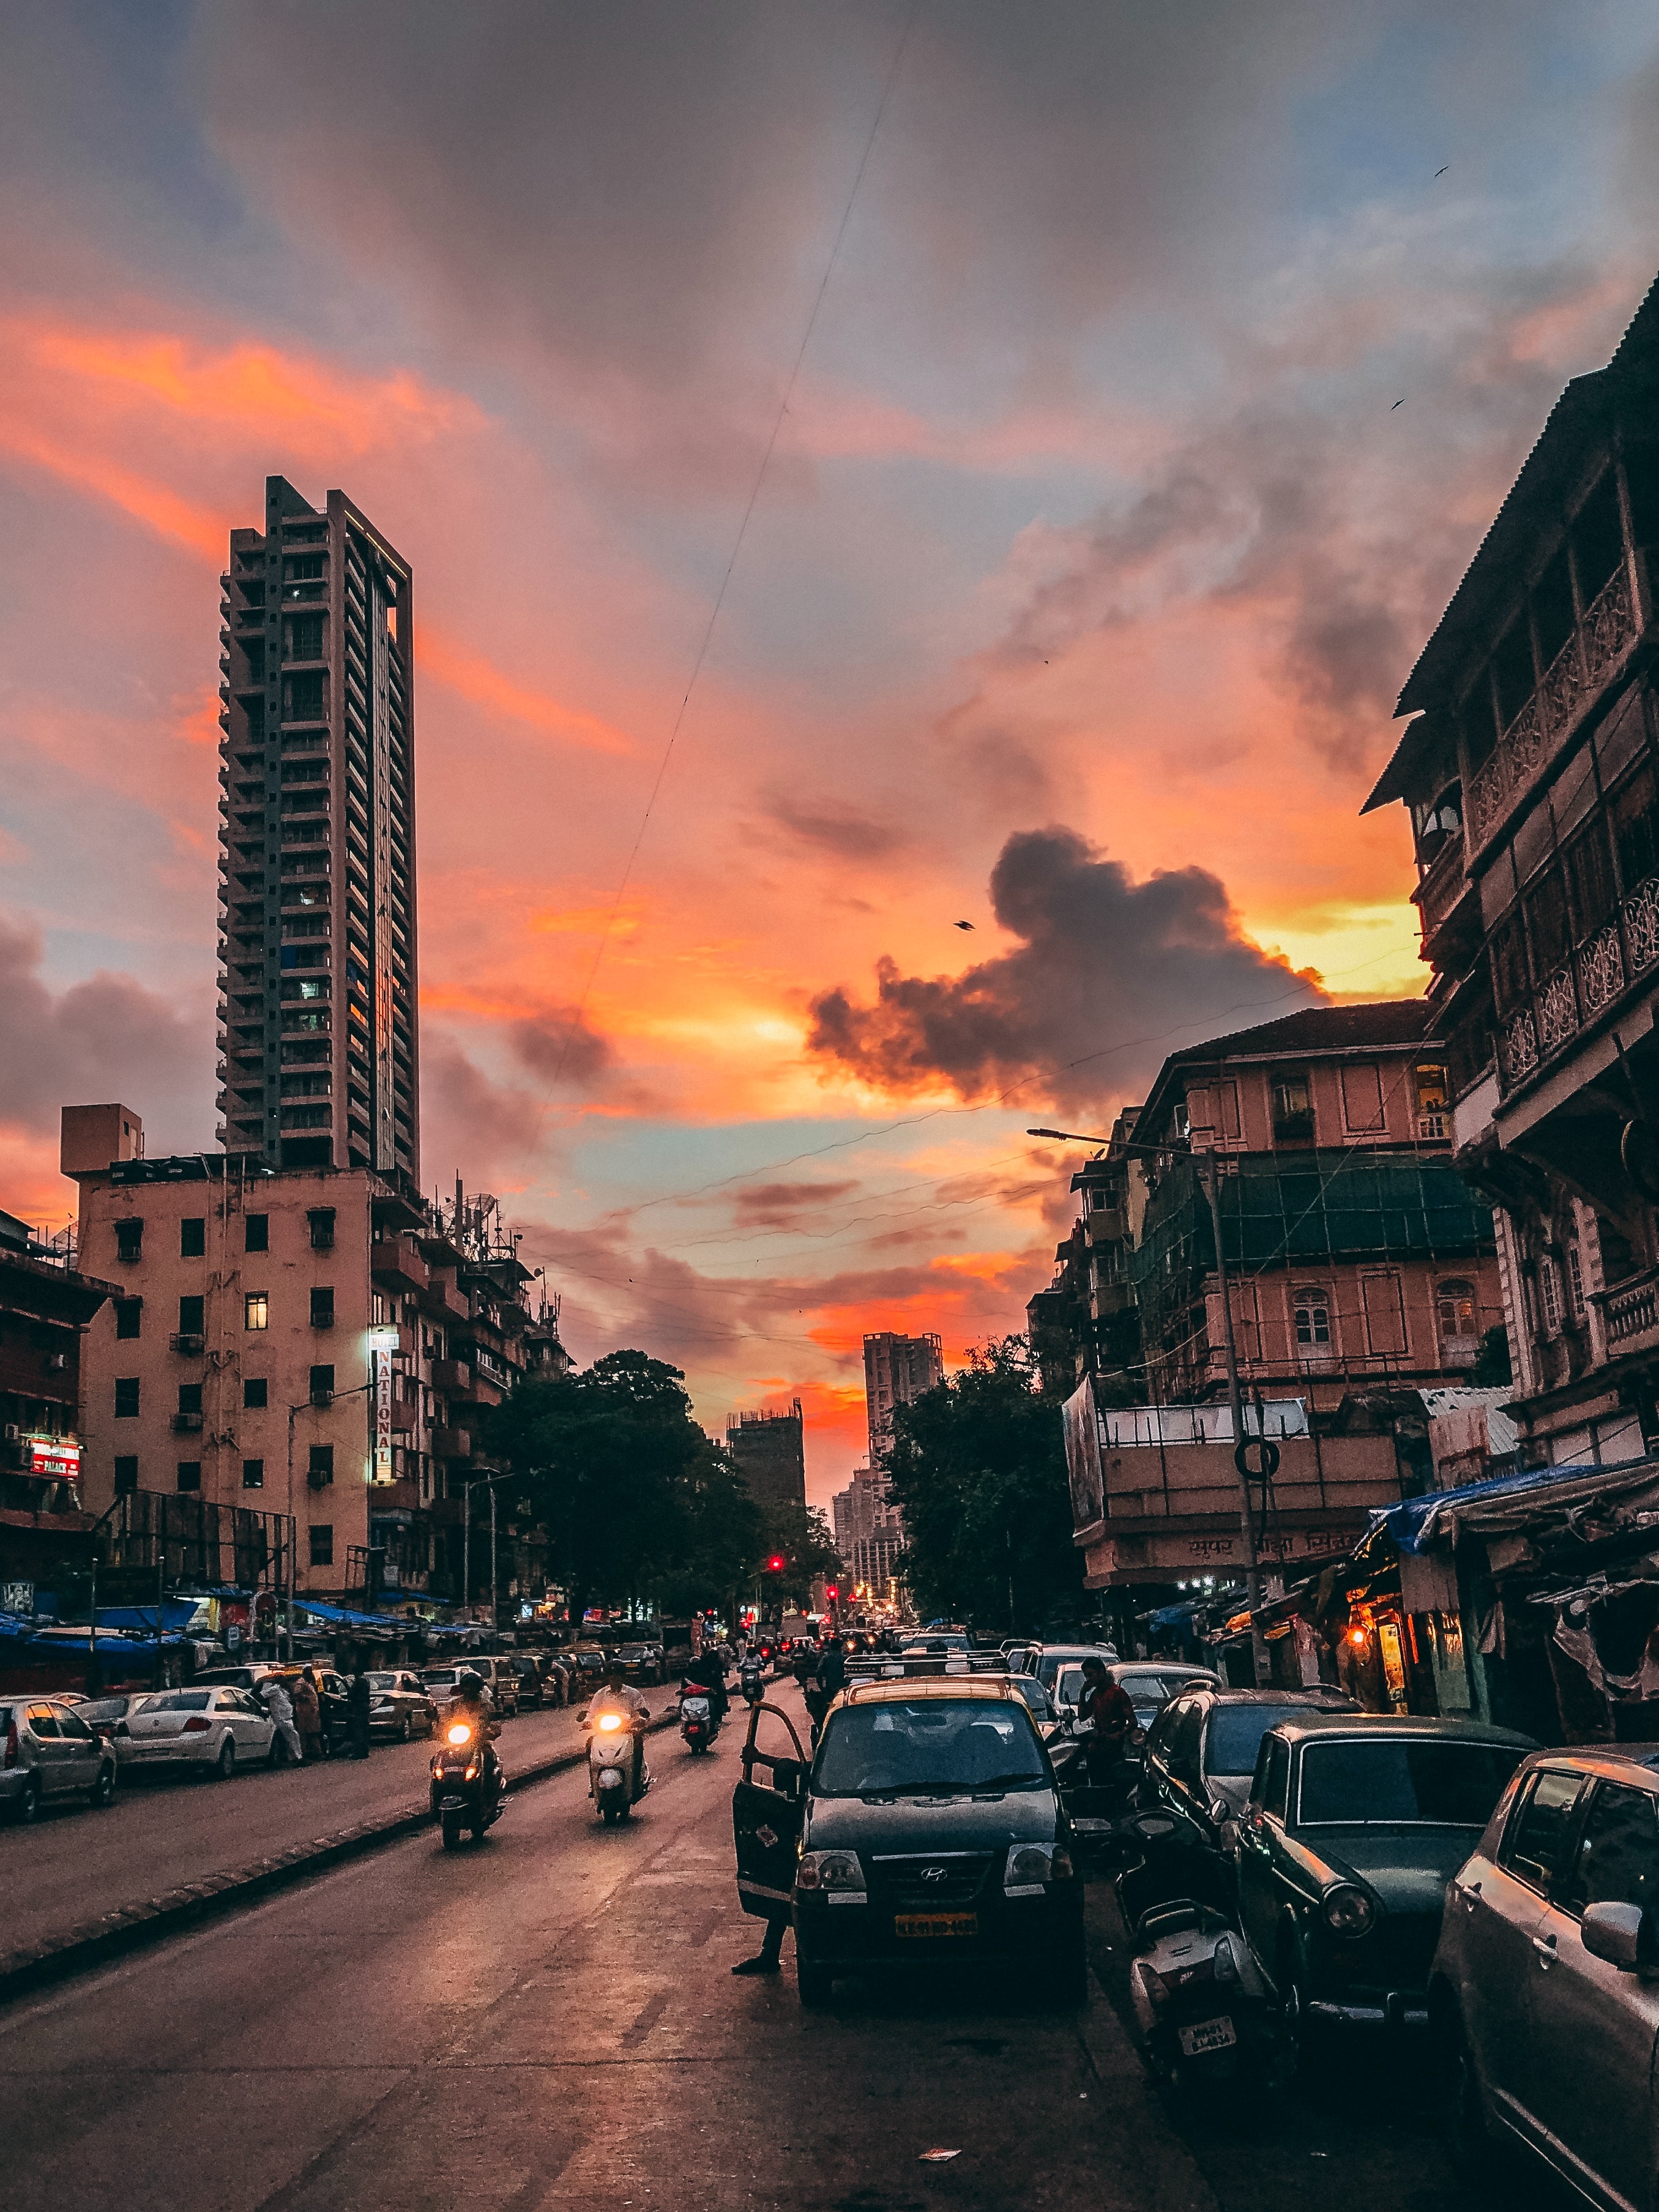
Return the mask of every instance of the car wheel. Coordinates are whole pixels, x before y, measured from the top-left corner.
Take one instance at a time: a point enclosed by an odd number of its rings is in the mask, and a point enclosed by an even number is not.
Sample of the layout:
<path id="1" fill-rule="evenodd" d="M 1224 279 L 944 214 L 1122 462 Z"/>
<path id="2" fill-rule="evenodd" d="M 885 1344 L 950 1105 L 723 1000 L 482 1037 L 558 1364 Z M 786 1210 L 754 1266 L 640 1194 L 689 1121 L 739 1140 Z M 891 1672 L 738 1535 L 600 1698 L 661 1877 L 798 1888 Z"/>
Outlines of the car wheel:
<path id="1" fill-rule="evenodd" d="M 411 1741 L 413 1735 L 413 1724 L 411 1717 L 406 1711 L 402 1718 L 401 1725 L 398 1732 L 400 1741 L 405 1743 Z"/>
<path id="2" fill-rule="evenodd" d="M 227 1734 L 216 1765 L 216 1778 L 222 1781 L 230 1779 L 234 1774 L 236 1764 L 236 1751 L 234 1740 Z"/>
<path id="3" fill-rule="evenodd" d="M 98 1777 L 89 1793 L 89 1802 L 95 1809 L 107 1809 L 113 1804 L 117 1784 L 117 1773 L 113 1765 L 106 1765 L 100 1767 Z"/>
<path id="4" fill-rule="evenodd" d="M 799 2000 L 804 2008 L 817 2008 L 828 2005 L 832 1999 L 834 1977 L 830 1969 L 823 1965 L 801 1959 L 797 1954 L 796 1968 Z"/>

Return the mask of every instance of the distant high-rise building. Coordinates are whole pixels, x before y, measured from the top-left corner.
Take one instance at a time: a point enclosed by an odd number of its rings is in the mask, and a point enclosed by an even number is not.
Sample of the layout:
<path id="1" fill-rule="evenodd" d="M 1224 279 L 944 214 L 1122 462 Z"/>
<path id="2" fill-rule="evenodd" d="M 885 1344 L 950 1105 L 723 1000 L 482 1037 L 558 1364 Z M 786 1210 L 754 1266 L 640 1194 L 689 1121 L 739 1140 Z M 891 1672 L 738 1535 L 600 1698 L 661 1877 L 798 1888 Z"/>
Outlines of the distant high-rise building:
<path id="1" fill-rule="evenodd" d="M 325 513 L 313 509 L 283 477 L 267 478 L 264 530 L 233 530 L 222 608 L 220 1048 L 223 1147 L 277 1167 L 362 1168 L 419 1179 L 411 579 L 409 565 L 340 490 L 328 492 Z"/>
<path id="2" fill-rule="evenodd" d="M 805 1492 L 803 1413 L 798 1399 L 787 1412 L 740 1412 L 729 1416 L 726 1443 L 737 1460 L 752 1498 L 764 1510 L 787 1505 L 805 1507 Z"/>
<path id="3" fill-rule="evenodd" d="M 910 1403 L 939 1383 L 944 1378 L 941 1340 L 936 1334 L 911 1336 L 882 1333 L 864 1337 L 864 1355 L 870 1464 L 879 1469 L 891 1444 L 893 1413 L 896 1406 Z"/>

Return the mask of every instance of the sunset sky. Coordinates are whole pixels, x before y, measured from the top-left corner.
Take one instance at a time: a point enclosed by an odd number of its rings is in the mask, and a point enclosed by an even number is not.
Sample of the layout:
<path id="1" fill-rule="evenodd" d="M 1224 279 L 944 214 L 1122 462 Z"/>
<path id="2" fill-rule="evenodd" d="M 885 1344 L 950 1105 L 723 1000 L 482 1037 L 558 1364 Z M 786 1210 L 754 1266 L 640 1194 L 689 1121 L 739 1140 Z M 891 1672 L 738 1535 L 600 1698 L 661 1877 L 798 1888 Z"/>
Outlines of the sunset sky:
<path id="1" fill-rule="evenodd" d="M 683 1367 L 711 1431 L 735 1408 L 805 1401 L 811 1494 L 824 1503 L 862 1452 L 862 1334 L 937 1328 L 948 1352 L 1018 1326 L 1070 1217 L 1066 1152 L 1026 1138 L 1030 1122 L 1101 1128 L 1178 1045 L 1306 1002 L 1418 990 L 1404 817 L 1357 813 L 1393 743 L 1392 700 L 1563 381 L 1605 361 L 1659 263 L 1659 16 L 1640 0 L 1231 0 L 564 4 L 6 3 L 0 15 L 0 1206 L 48 1226 L 72 1210 L 55 1161 L 61 1103 L 118 1097 L 144 1115 L 152 1152 L 212 1146 L 218 587 L 229 528 L 260 522 L 265 474 L 349 494 L 414 563 L 425 1179 L 495 1191 L 562 1299 L 577 1357 L 631 1344 Z"/>

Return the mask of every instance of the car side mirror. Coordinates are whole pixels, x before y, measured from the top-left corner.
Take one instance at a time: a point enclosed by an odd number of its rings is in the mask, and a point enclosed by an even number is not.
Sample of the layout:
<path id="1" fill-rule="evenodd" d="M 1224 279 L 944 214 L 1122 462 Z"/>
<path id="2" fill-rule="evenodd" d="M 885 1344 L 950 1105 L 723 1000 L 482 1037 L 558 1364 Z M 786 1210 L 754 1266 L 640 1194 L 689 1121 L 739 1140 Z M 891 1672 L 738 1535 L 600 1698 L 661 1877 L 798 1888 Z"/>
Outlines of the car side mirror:
<path id="1" fill-rule="evenodd" d="M 1616 1903 L 1595 1903 L 1586 1907 L 1582 1917 L 1581 1938 L 1585 1950 L 1624 1972 L 1634 1972 L 1654 1966 L 1654 1946 L 1647 1929 L 1647 1917 L 1640 1905 Z"/>

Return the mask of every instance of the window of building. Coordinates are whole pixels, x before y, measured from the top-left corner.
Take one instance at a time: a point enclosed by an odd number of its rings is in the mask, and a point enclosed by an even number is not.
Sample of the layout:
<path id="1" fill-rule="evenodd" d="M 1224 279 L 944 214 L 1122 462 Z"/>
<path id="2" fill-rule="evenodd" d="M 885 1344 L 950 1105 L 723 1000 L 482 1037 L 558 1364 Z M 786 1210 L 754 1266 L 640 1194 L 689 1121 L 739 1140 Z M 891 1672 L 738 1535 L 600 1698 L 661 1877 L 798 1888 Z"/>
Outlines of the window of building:
<path id="1" fill-rule="evenodd" d="M 1446 1067 L 1437 1063 L 1419 1064 L 1413 1070 L 1416 1115 L 1416 1134 L 1420 1140 L 1440 1141 L 1449 1136 L 1449 1098 Z"/>
<path id="2" fill-rule="evenodd" d="M 114 1301 L 115 1320 L 115 1334 L 118 1340 L 135 1340 L 141 1334 L 143 1300 L 139 1298 L 124 1298 Z"/>
<path id="3" fill-rule="evenodd" d="M 180 1224 L 180 1256 L 187 1257 L 204 1256 L 205 1253 L 205 1217 L 181 1218 Z"/>
<path id="4" fill-rule="evenodd" d="M 1346 1130 L 1351 1133 L 1374 1133 L 1382 1132 L 1384 1121 L 1381 1067 L 1376 1063 L 1343 1063 L 1340 1077 Z"/>
<path id="5" fill-rule="evenodd" d="M 138 1488 L 138 1460 L 136 1455 L 117 1455 L 114 1460 L 114 1491 L 117 1497 L 132 1494 Z"/>
<path id="6" fill-rule="evenodd" d="M 334 1478 L 334 1449 L 333 1444 L 313 1444 L 309 1447 L 307 1476 L 312 1487 L 321 1487 L 332 1484 Z"/>
<path id="7" fill-rule="evenodd" d="M 268 1403 L 268 1384 L 265 1377 L 246 1377 L 243 1382 L 243 1405 L 246 1409 L 264 1408 Z"/>
<path id="8" fill-rule="evenodd" d="M 1294 1294 L 1294 1325 L 1297 1347 L 1304 1355 L 1328 1350 L 1331 1344 L 1330 1307 L 1328 1291 L 1317 1286 L 1297 1289 Z"/>
<path id="9" fill-rule="evenodd" d="M 1315 1121 L 1308 1078 L 1304 1073 L 1276 1076 L 1272 1084 L 1274 1138 L 1277 1142 L 1311 1141 L 1315 1134 Z"/>
<path id="10" fill-rule="evenodd" d="M 1476 1333 L 1474 1285 L 1464 1280 L 1447 1280 L 1438 1285 L 1437 1298 L 1439 1334 L 1443 1340 L 1471 1339 Z"/>
<path id="11" fill-rule="evenodd" d="M 313 721 L 323 719 L 325 712 L 324 676 L 322 671 L 289 676 L 285 679 L 283 717 L 287 721 Z"/>
<path id="12" fill-rule="evenodd" d="M 177 1489 L 182 1492 L 199 1492 L 201 1487 L 201 1462 L 198 1461 L 181 1461 L 177 1463 Z"/>
<path id="13" fill-rule="evenodd" d="M 117 1377 L 114 1385 L 115 1397 L 114 1417 L 118 1419 L 138 1419 L 140 1409 L 140 1379 L 137 1377 Z"/>
<path id="14" fill-rule="evenodd" d="M 269 1328 L 269 1307 L 268 1294 L 264 1291 L 249 1291 L 245 1296 L 245 1327 L 248 1331 L 264 1330 Z"/>
<path id="15" fill-rule="evenodd" d="M 201 1415 L 203 1409 L 203 1386 L 200 1382 L 181 1383 L 178 1388 L 178 1411 L 182 1414 Z"/>
<path id="16" fill-rule="evenodd" d="M 310 1564 L 313 1567 L 331 1566 L 333 1563 L 333 1524 L 309 1524 Z"/>
<path id="17" fill-rule="evenodd" d="M 312 1249 L 319 1250 L 332 1249 L 335 1240 L 336 1210 L 331 1207 L 309 1210 L 307 1216 Z"/>
<path id="18" fill-rule="evenodd" d="M 332 1364 L 313 1364 L 309 1371 L 309 1395 L 313 1403 L 325 1405 L 331 1401 L 335 1385 L 335 1370 Z"/>
<path id="19" fill-rule="evenodd" d="M 323 618 L 319 614 L 290 617 L 287 623 L 287 652 L 289 658 L 299 660 L 318 659 L 323 657 Z"/>
<path id="20" fill-rule="evenodd" d="M 242 1462 L 242 1488 L 246 1489 L 263 1489 L 264 1476 L 264 1465 L 263 1458 L 246 1458 Z"/>
<path id="21" fill-rule="evenodd" d="M 1540 1256 L 1539 1275 L 1546 1331 L 1551 1337 L 1560 1334 L 1562 1317 L 1559 1279 L 1553 1256 L 1547 1253 Z"/>
<path id="22" fill-rule="evenodd" d="M 142 1261 L 143 1223 L 142 1218 L 127 1218 L 115 1222 L 118 1258 L 120 1262 L 130 1265 Z"/>
<path id="23" fill-rule="evenodd" d="M 1573 1241 L 1567 1247 L 1568 1280 L 1572 1312 L 1576 1319 L 1582 1320 L 1585 1317 L 1587 1308 L 1581 1252 L 1578 1243 Z"/>
<path id="24" fill-rule="evenodd" d="M 310 1320 L 313 1328 L 332 1328 L 335 1318 L 334 1290 L 332 1286 L 313 1286 L 310 1294 Z"/>
<path id="25" fill-rule="evenodd" d="M 179 1333 L 183 1335 L 201 1335 L 204 1329 L 204 1297 L 201 1295 L 181 1296 L 179 1302 Z"/>
<path id="26" fill-rule="evenodd" d="M 1361 1279 L 1361 1297 L 1370 1353 L 1377 1356 L 1403 1356 L 1407 1346 L 1400 1276 L 1392 1270 L 1364 1273 Z"/>
<path id="27" fill-rule="evenodd" d="M 264 1213 L 247 1214 L 245 1218 L 245 1249 L 249 1252 L 264 1252 L 269 1250 L 269 1215 Z"/>

